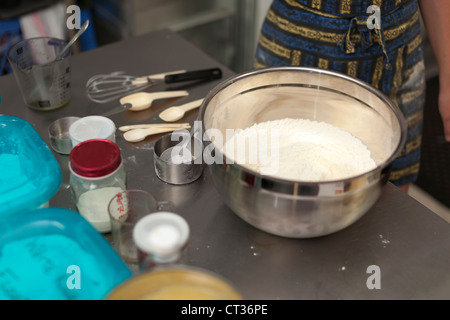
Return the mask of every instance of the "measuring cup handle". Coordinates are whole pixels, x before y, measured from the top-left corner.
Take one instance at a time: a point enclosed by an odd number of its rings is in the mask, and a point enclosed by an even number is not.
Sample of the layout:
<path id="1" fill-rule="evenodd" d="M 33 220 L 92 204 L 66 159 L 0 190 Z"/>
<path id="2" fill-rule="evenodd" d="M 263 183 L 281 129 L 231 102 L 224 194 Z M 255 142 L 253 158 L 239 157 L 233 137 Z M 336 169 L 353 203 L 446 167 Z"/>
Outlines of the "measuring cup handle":
<path id="1" fill-rule="evenodd" d="M 166 75 L 164 79 L 165 83 L 174 83 L 193 80 L 213 80 L 218 79 L 222 77 L 222 72 L 220 68 L 213 68 L 211 69 L 205 69 L 201 70 L 191 71 L 175 74 Z"/>
<path id="2" fill-rule="evenodd" d="M 162 211 L 173 212 L 175 208 L 175 205 L 170 201 L 159 201 L 157 207 L 158 211 Z"/>

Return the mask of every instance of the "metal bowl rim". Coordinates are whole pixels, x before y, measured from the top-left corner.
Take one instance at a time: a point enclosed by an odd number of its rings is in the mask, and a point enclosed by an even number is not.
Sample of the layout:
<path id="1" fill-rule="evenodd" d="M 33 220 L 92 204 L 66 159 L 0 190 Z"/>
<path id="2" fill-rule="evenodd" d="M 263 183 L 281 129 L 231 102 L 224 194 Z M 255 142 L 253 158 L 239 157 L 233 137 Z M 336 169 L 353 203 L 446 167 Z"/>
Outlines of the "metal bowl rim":
<path id="1" fill-rule="evenodd" d="M 304 185 L 332 184 L 352 181 L 363 177 L 371 175 L 383 170 L 390 165 L 401 151 L 406 141 L 407 123 L 400 109 L 394 104 L 390 98 L 378 89 L 367 83 L 359 79 L 340 72 L 327 70 L 311 67 L 289 66 L 283 66 L 281 67 L 268 67 L 241 73 L 232 76 L 218 84 L 208 93 L 202 103 L 198 114 L 197 119 L 201 121 L 202 128 L 205 132 L 204 122 L 203 120 L 206 109 L 210 101 L 220 92 L 234 83 L 256 75 L 275 72 L 297 71 L 315 73 L 321 73 L 340 78 L 358 85 L 367 90 L 375 95 L 388 105 L 395 115 L 401 129 L 401 137 L 396 149 L 389 158 L 375 168 L 359 175 L 350 177 L 344 179 L 320 181 L 319 182 L 294 180 L 285 179 L 273 176 L 263 175 L 237 163 L 229 164 L 237 167 L 241 170 L 256 177 L 267 179 L 277 182 L 284 183 L 300 183 Z M 227 157 L 215 147 L 215 152 L 219 152 L 222 157 L 224 165 Z"/>

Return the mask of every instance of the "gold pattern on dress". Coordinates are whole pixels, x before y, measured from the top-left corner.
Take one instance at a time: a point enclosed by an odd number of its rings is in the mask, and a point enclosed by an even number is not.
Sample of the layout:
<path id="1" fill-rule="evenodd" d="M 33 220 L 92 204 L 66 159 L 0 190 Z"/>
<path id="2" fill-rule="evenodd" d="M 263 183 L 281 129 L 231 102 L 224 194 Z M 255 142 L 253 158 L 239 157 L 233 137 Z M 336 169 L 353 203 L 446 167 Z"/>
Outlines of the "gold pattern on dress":
<path id="1" fill-rule="evenodd" d="M 405 47 L 401 47 L 397 50 L 397 54 L 395 66 L 395 72 L 393 78 L 392 85 L 392 89 L 390 93 L 390 97 L 397 106 L 399 105 L 398 99 L 397 95 L 398 91 L 402 84 L 403 77 L 402 75 L 404 62 L 403 61 L 403 54 Z"/>
<path id="2" fill-rule="evenodd" d="M 295 66 L 299 66 L 300 65 L 301 51 L 296 50 L 292 50 L 291 55 L 291 65 Z"/>
<path id="3" fill-rule="evenodd" d="M 407 53 L 410 54 L 419 47 L 422 43 L 422 37 L 420 33 L 412 40 L 412 41 L 408 43 L 407 48 Z"/>
<path id="4" fill-rule="evenodd" d="M 421 122 L 423 118 L 423 112 L 422 110 L 412 115 L 407 118 L 408 126 L 409 128 L 413 127 Z"/>
<path id="5" fill-rule="evenodd" d="M 255 69 L 259 69 L 267 67 L 266 65 L 262 64 L 257 61 L 255 61 L 253 65 L 254 70 Z"/>
<path id="6" fill-rule="evenodd" d="M 373 0 L 373 5 L 375 5 L 379 7 L 380 9 L 382 6 L 382 1 L 384 0 Z"/>
<path id="7" fill-rule="evenodd" d="M 322 12 L 319 11 L 311 8 L 300 3 L 296 0 L 286 0 L 287 1 L 285 2 L 291 6 L 300 8 L 303 10 L 316 14 L 320 15 L 324 17 L 335 18 L 342 18 L 339 16 L 330 14 Z"/>
<path id="8" fill-rule="evenodd" d="M 385 40 L 388 41 L 392 40 L 396 38 L 400 35 L 402 34 L 417 22 L 418 22 L 419 18 L 419 13 L 417 10 L 413 15 L 410 20 L 399 26 L 391 29 L 385 30 L 384 31 Z"/>
<path id="9" fill-rule="evenodd" d="M 355 61 L 351 61 L 347 63 L 347 73 L 349 76 L 356 77 L 357 75 L 357 69 L 358 63 Z"/>
<path id="10" fill-rule="evenodd" d="M 401 98 L 402 104 L 406 104 L 410 103 L 420 97 L 423 91 L 422 89 L 418 89 L 420 90 L 416 90 L 405 93 L 401 95 Z"/>
<path id="11" fill-rule="evenodd" d="M 268 39 L 265 36 L 261 35 L 258 41 L 261 46 L 269 50 L 279 56 L 289 59 L 291 55 L 291 50 L 287 49 L 282 46 L 279 45 Z"/>
<path id="12" fill-rule="evenodd" d="M 281 29 L 287 32 L 298 35 L 305 38 L 312 39 L 319 41 L 331 43 L 340 43 L 343 39 L 345 35 L 341 33 L 327 32 L 317 30 L 301 26 L 296 25 L 288 20 L 277 15 L 270 9 L 267 14 L 267 20 L 275 24 Z M 418 10 L 412 17 L 409 21 L 397 27 L 390 29 L 386 29 L 383 33 L 386 41 L 393 40 L 399 36 L 407 30 L 411 26 L 418 21 L 419 17 Z M 357 42 L 361 42 L 361 36 L 358 34 L 352 34 L 349 40 L 354 43 Z"/>
<path id="13" fill-rule="evenodd" d="M 381 80 L 383 73 L 384 68 L 383 67 L 383 61 L 384 57 L 382 56 L 381 56 L 377 58 L 375 68 L 372 77 L 371 85 L 375 87 L 375 88 L 379 88 L 379 84 Z"/>
<path id="14" fill-rule="evenodd" d="M 417 163 L 405 169 L 397 171 L 392 171 L 389 178 L 390 181 L 394 181 L 406 176 L 409 175 L 417 174 L 419 172 L 420 164 L 421 163 Z"/>
<path id="15" fill-rule="evenodd" d="M 402 0 L 396 0 L 395 5 L 396 7 L 400 5 L 402 2 Z"/>
<path id="16" fill-rule="evenodd" d="M 422 139 L 422 136 L 420 136 L 415 139 L 409 142 L 406 146 L 406 150 L 407 154 L 408 154 L 420 148 Z"/>
<path id="17" fill-rule="evenodd" d="M 329 63 L 329 61 L 325 59 L 321 58 L 319 58 L 318 61 L 318 68 L 324 69 L 328 69 Z"/>
<path id="18" fill-rule="evenodd" d="M 269 10 L 267 16 L 267 20 L 275 24 L 281 29 L 290 33 L 298 35 L 303 37 L 320 41 L 325 42 L 334 43 L 338 43 L 342 41 L 344 34 L 335 33 L 331 32 L 324 32 L 316 30 L 295 25 L 288 20 L 276 15 L 272 10 Z"/>
<path id="19" fill-rule="evenodd" d="M 322 1 L 323 0 L 312 0 L 311 3 L 311 7 L 315 9 L 319 10 L 321 9 Z"/>
<path id="20" fill-rule="evenodd" d="M 351 4 L 352 0 L 341 0 L 341 6 L 340 13 L 343 14 L 350 14 L 351 12 Z"/>
<path id="21" fill-rule="evenodd" d="M 406 70 L 404 73 L 405 79 L 407 79 L 413 74 L 415 70 L 415 66 L 411 68 Z"/>

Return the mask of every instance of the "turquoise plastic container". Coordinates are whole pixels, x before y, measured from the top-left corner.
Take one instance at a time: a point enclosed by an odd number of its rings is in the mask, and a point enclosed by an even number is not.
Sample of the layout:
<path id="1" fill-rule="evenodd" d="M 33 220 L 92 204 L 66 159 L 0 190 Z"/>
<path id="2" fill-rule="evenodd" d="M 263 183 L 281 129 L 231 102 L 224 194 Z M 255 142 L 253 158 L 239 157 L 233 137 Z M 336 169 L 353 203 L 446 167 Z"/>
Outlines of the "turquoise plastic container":
<path id="1" fill-rule="evenodd" d="M 30 123 L 18 117 L 6 115 L 0 115 L 0 221 L 12 216 L 17 213 L 35 209 L 45 204 L 56 194 L 62 181 L 62 174 L 58 163 L 54 157 L 51 151 Z"/>
<path id="2" fill-rule="evenodd" d="M 95 300 L 104 299 L 112 289 L 132 276 L 131 272 L 125 263 L 100 233 L 95 230 L 88 222 L 77 213 L 68 209 L 56 208 L 43 208 L 23 213 L 17 214 L 6 221 L 0 222 L 0 300 Z"/>

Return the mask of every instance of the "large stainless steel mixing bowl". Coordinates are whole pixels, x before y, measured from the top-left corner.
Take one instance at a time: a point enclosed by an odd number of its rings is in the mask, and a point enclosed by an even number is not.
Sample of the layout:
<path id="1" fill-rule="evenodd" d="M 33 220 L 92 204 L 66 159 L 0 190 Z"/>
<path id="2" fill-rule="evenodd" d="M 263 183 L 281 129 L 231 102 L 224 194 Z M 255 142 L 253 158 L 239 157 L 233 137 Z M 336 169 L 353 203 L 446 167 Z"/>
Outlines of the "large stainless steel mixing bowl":
<path id="1" fill-rule="evenodd" d="M 205 140 L 215 140 L 209 145 L 215 147 L 215 162 L 209 166 L 215 186 L 227 205 L 241 218 L 258 229 L 277 235 L 295 238 L 307 238 L 325 235 L 341 230 L 352 224 L 367 212 L 378 199 L 383 188 L 388 180 L 392 163 L 405 144 L 406 132 L 406 122 L 401 112 L 388 97 L 373 87 L 357 79 L 338 73 L 319 69 L 296 67 L 277 67 L 258 70 L 240 74 L 222 82 L 207 95 L 201 107 L 199 115 Z M 223 142 L 219 136 L 226 137 L 226 129 L 245 129 L 256 123 L 286 118 L 301 118 L 322 121 L 346 130 L 361 140 L 369 149 L 377 165 L 376 169 L 351 178 L 335 181 L 313 182 L 291 181 L 262 175 L 230 161 L 220 152 Z"/>

